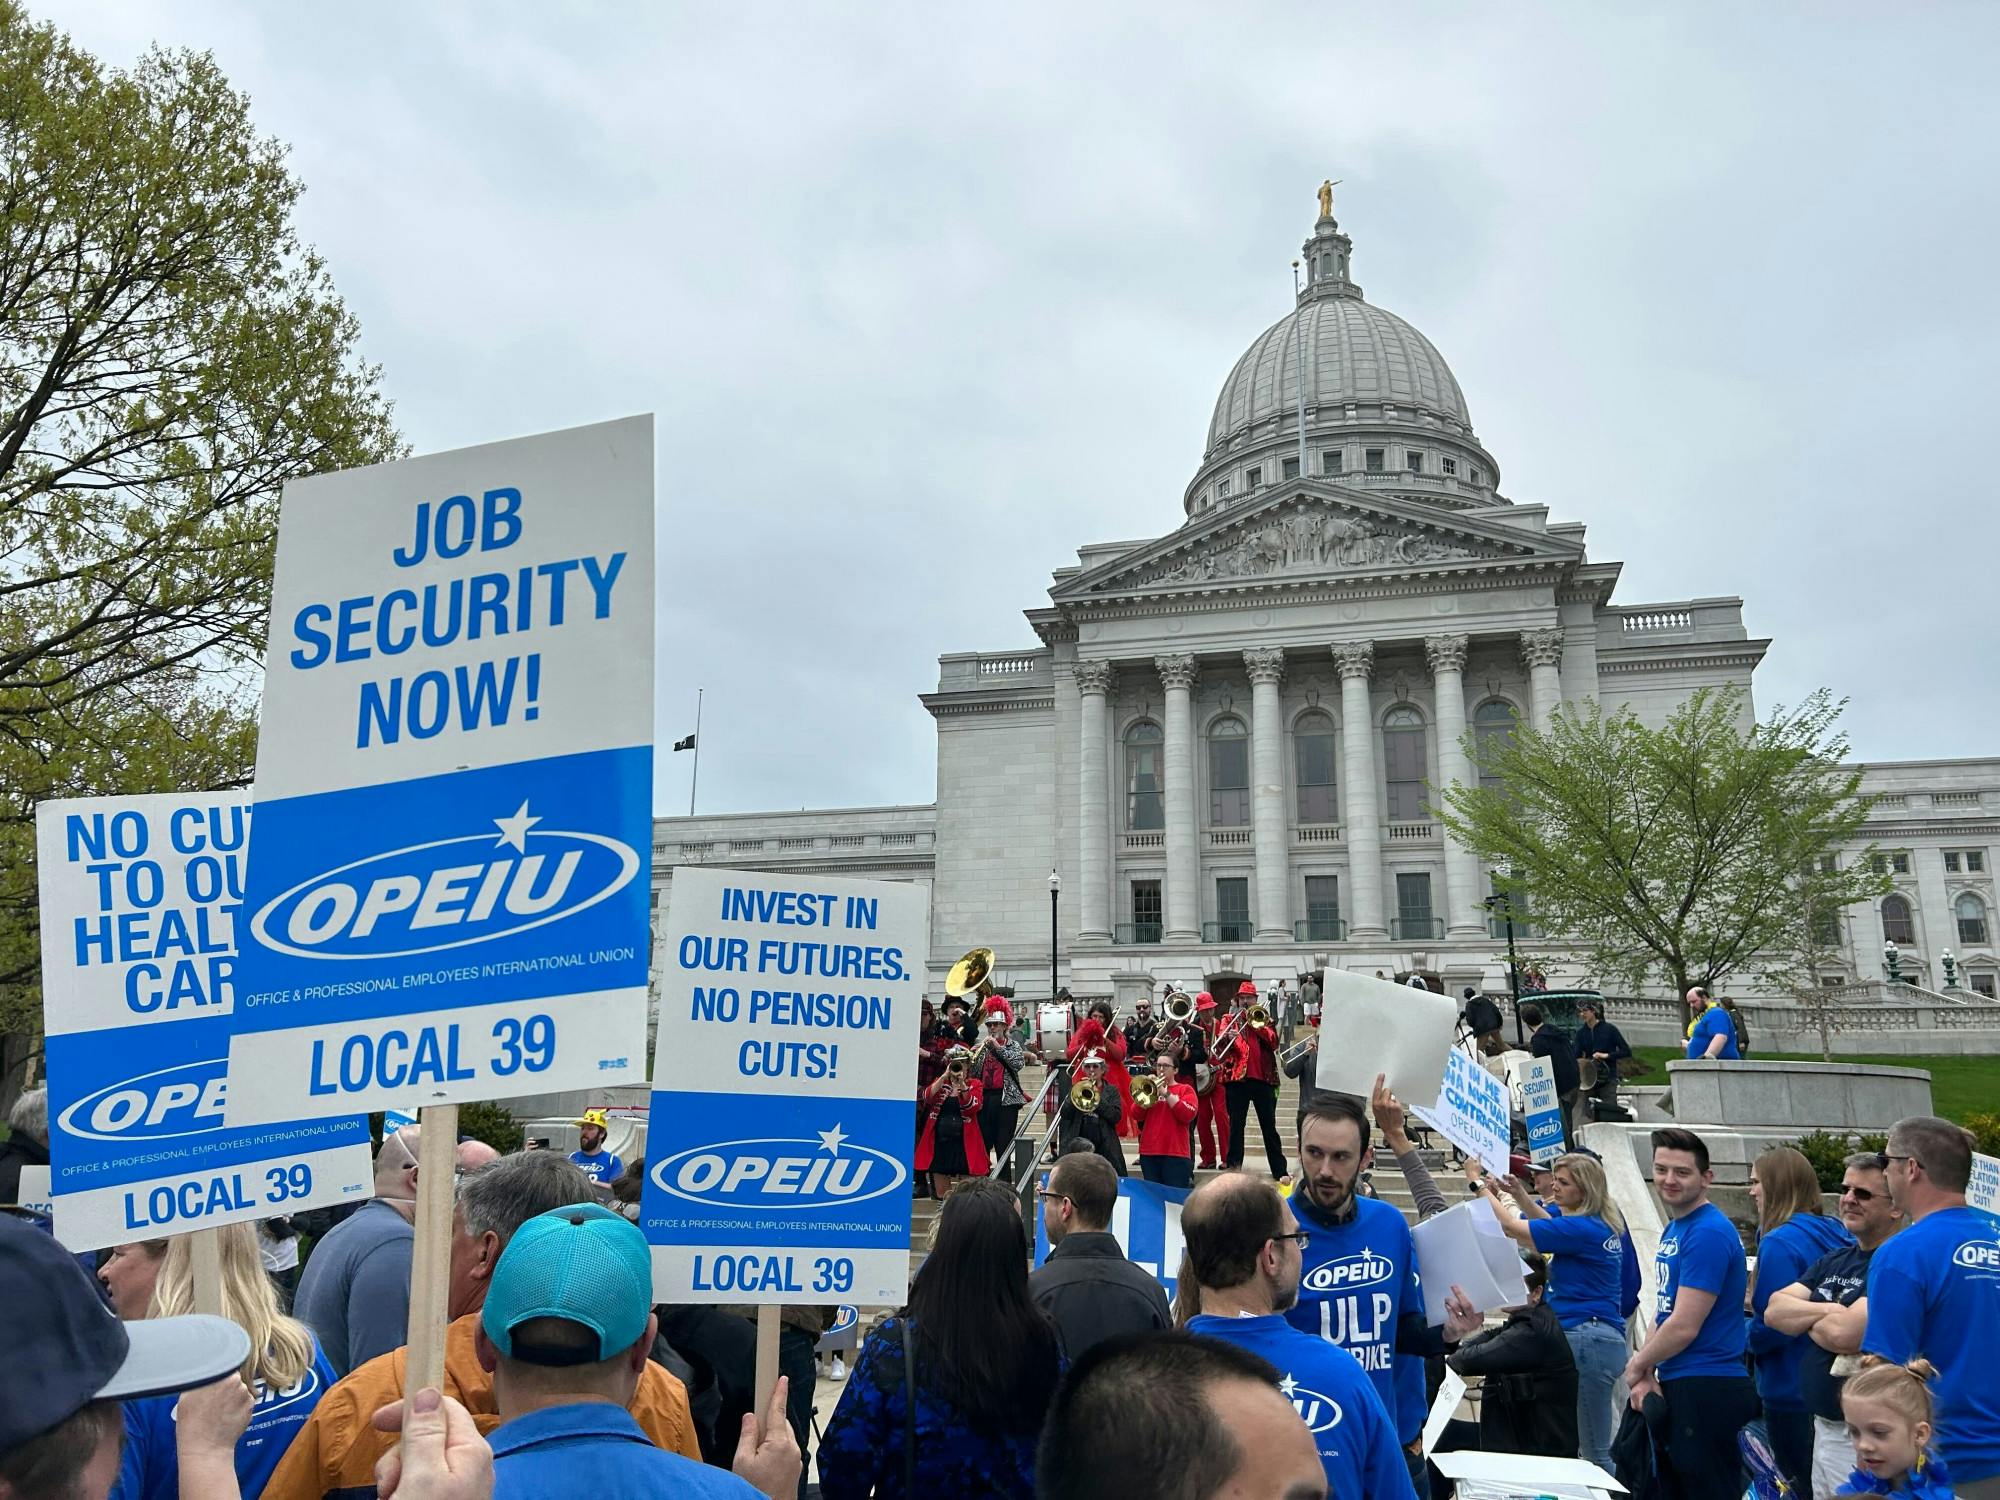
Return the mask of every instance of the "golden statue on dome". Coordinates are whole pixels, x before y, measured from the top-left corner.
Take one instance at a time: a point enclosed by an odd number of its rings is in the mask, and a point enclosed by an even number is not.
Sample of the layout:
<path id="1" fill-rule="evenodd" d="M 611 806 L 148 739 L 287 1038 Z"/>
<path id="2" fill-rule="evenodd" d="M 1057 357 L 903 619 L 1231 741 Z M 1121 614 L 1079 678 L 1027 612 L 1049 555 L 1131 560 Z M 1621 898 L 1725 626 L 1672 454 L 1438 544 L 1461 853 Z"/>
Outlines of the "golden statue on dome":
<path id="1" fill-rule="evenodd" d="M 1323 180 L 1317 192 L 1320 209 L 1320 218 L 1329 219 L 1333 217 L 1333 188 L 1340 184 L 1335 180 Z"/>

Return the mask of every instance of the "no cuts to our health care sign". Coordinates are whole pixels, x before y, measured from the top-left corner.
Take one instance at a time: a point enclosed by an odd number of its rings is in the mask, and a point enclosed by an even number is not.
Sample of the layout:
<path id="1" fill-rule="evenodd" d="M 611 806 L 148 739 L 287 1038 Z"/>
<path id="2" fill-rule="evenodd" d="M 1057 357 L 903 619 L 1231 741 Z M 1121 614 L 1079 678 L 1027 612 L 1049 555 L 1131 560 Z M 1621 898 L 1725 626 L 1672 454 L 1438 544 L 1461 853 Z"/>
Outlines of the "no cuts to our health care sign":
<path id="1" fill-rule="evenodd" d="M 656 1302 L 844 1302 L 860 1305 L 901 1304 L 907 1293 L 917 1032 L 927 958 L 928 892 L 919 885 L 686 868 L 675 870 L 660 966 L 660 1008 L 641 1225 L 652 1245 Z"/>
<path id="2" fill-rule="evenodd" d="M 284 490 L 256 774 L 257 837 L 249 860 L 237 1025 L 230 1052 L 230 1122 L 468 1101 L 642 1080 L 649 950 L 653 632 L 653 420 L 640 417 L 299 481 Z"/>
<path id="3" fill-rule="evenodd" d="M 79 1251 L 368 1197 L 372 1178 L 365 1120 L 357 1116 L 246 1127 L 225 1125 L 226 1066 L 239 993 L 236 942 L 251 810 L 243 793 L 190 793 L 40 803 L 36 813 L 53 1213 L 60 1239 Z"/>

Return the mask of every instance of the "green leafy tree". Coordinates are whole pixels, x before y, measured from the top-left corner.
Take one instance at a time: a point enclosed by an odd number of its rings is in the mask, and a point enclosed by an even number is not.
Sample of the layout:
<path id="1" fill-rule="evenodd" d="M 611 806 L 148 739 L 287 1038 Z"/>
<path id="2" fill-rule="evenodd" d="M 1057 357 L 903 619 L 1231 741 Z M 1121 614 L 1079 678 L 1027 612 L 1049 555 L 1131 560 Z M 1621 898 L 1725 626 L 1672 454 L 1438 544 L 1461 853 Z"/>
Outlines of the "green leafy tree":
<path id="1" fill-rule="evenodd" d="M 281 486 L 297 476 L 385 460 L 402 452 L 375 370 L 357 357 L 358 327 L 291 221 L 302 186 L 208 55 L 152 50 L 128 71 L 103 67 L 57 31 L 0 0 L 0 1029 L 39 1029 L 32 816 L 44 798 L 244 785 L 254 760 L 254 712 Z"/>
<path id="2" fill-rule="evenodd" d="M 1799 932 L 1802 913 L 1833 911 L 1881 892 L 1867 859 L 1826 859 L 1858 835 L 1870 808 L 1857 772 L 1840 764 L 1847 746 L 1835 727 L 1842 706 L 1822 692 L 1762 723 L 1750 723 L 1740 689 L 1700 689 L 1657 730 L 1641 724 L 1629 710 L 1607 713 L 1593 700 L 1562 706 L 1544 732 L 1523 725 L 1508 741 L 1465 742 L 1480 771 L 1500 786 L 1451 786 L 1436 812 L 1447 829 L 1503 875 L 1500 883 L 1547 943 L 1570 945 L 1597 974 L 1631 983 L 1664 982 L 1677 994 L 1748 971 L 1789 990 L 1811 981 Z"/>

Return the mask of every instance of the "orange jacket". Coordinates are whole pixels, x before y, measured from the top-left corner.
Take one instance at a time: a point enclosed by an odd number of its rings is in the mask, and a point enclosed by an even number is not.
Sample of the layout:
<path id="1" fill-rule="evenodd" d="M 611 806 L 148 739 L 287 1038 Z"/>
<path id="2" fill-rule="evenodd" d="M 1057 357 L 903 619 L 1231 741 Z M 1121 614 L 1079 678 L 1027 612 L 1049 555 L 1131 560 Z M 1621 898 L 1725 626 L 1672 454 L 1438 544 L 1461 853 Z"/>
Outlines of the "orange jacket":
<path id="1" fill-rule="evenodd" d="M 360 1365 L 326 1392 L 262 1490 L 267 1500 L 358 1500 L 375 1495 L 374 1466 L 393 1446 L 394 1438 L 371 1428 L 374 1411 L 403 1397 L 406 1349 L 399 1348 Z M 701 1455 L 684 1385 L 660 1365 L 648 1361 L 629 1410 L 656 1445 L 700 1463 Z M 444 1390 L 469 1409 L 483 1435 L 500 1426 L 490 1374 L 480 1367 L 473 1342 L 480 1315 L 475 1311 L 447 1325 Z"/>

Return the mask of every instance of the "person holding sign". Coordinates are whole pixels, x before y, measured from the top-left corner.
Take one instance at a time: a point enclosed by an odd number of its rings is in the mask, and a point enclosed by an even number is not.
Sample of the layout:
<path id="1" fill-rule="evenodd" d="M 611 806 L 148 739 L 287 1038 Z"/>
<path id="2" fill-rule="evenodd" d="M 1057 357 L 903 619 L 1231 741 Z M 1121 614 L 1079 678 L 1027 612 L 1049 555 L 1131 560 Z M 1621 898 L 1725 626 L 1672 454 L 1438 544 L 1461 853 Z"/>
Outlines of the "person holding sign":
<path id="1" fill-rule="evenodd" d="M 1548 1060 L 1553 1077 L 1562 1120 L 1564 1149 L 1574 1151 L 1576 1144 L 1576 1109 L 1580 1094 L 1580 1073 L 1575 1053 L 1568 1039 L 1548 1023 L 1539 1005 L 1523 1005 L 1520 1014 L 1522 1022 L 1529 1029 L 1531 1056 Z"/>
<path id="2" fill-rule="evenodd" d="M 1614 1429 L 1614 1388 L 1627 1356 L 1622 1296 L 1625 1232 L 1623 1217 L 1611 1199 L 1601 1163 L 1591 1157 L 1575 1153 L 1556 1158 L 1549 1178 L 1554 1210 L 1535 1200 L 1518 1176 L 1487 1180 L 1483 1186 L 1503 1231 L 1529 1249 L 1552 1259 L 1552 1269 L 1546 1299 L 1569 1345 L 1576 1372 L 1576 1456 L 1612 1473 L 1611 1445 Z"/>
<path id="3" fill-rule="evenodd" d="M 985 1093 L 979 1081 L 970 1075 L 971 1050 L 962 1045 L 953 1045 L 946 1051 L 944 1069 L 932 1083 L 921 1105 L 926 1120 L 914 1162 L 917 1171 L 928 1173 L 935 1197 L 945 1199 L 961 1177 L 986 1177 L 990 1166 L 980 1131 L 980 1111 Z"/>
<path id="4" fill-rule="evenodd" d="M 603 1149 L 608 1133 L 608 1115 L 604 1108 L 589 1108 L 584 1111 L 578 1123 L 580 1149 L 570 1154 L 569 1160 L 580 1168 L 596 1187 L 605 1188 L 623 1171 L 623 1163 L 617 1155 Z"/>

